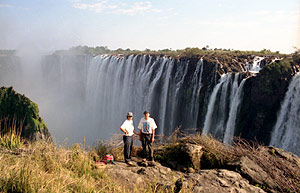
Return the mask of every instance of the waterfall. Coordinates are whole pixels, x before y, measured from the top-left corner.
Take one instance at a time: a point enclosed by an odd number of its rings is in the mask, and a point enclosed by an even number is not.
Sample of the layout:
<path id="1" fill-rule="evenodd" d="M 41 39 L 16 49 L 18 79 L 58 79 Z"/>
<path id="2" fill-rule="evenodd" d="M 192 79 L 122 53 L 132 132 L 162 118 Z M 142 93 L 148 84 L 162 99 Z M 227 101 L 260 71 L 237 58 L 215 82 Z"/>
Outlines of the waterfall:
<path id="1" fill-rule="evenodd" d="M 208 106 L 208 110 L 205 118 L 203 134 L 207 135 L 212 134 L 217 138 L 224 141 L 226 143 L 230 143 L 234 133 L 235 127 L 235 123 L 241 100 L 243 88 L 245 81 L 245 79 L 241 81 L 240 86 L 238 84 L 240 77 L 240 73 L 233 74 L 225 74 L 220 77 L 219 83 L 215 86 L 210 98 Z"/>
<path id="2" fill-rule="evenodd" d="M 195 71 L 193 75 L 192 84 L 191 82 L 193 92 L 192 93 L 191 101 L 189 105 L 190 113 L 188 116 L 189 119 L 188 122 L 191 123 L 190 128 L 196 128 L 197 126 L 197 122 L 194 120 L 197 119 L 199 111 L 199 101 L 200 91 L 202 87 L 202 82 L 203 64 L 203 59 L 199 60 L 199 61 Z"/>
<path id="3" fill-rule="evenodd" d="M 210 98 L 208 106 L 208 110 L 206 114 L 205 121 L 204 125 L 203 134 L 208 135 L 211 131 L 211 127 L 213 116 L 213 114 L 216 102 L 218 92 L 222 85 L 230 79 L 230 74 L 223 74 L 220 79 L 218 84 L 215 86 L 213 91 L 210 97 Z"/>
<path id="4" fill-rule="evenodd" d="M 232 143 L 232 139 L 234 135 L 236 121 L 238 112 L 242 97 L 243 89 L 246 79 L 243 79 L 239 86 L 238 85 L 237 91 L 232 92 L 231 103 L 231 104 L 228 121 L 227 121 L 225 133 L 223 142 L 229 144 L 230 144 Z M 234 86 L 236 89 L 237 85 L 237 81 L 234 82 Z"/>
<path id="5" fill-rule="evenodd" d="M 189 60 L 178 60 L 160 56 L 136 55 L 122 57 L 101 55 L 93 58 L 87 70 L 86 91 L 86 118 L 91 124 L 86 128 L 91 134 L 90 139 L 96 136 L 101 137 L 109 137 L 114 133 L 119 132 L 119 127 L 126 117 L 126 112 L 131 111 L 134 113 L 134 123 L 135 127 L 143 116 L 143 111 L 147 110 L 151 112 L 151 116 L 155 119 L 158 125 L 157 133 L 168 135 L 174 130 L 176 126 L 180 125 L 184 128 L 196 128 L 199 108 L 199 95 L 201 88 L 201 83 L 203 67 L 203 62 L 199 58 L 196 63 Z"/>
<path id="6" fill-rule="evenodd" d="M 247 63 L 246 66 L 249 71 L 250 72 L 254 73 L 258 73 L 261 69 L 262 68 L 261 65 L 261 61 L 266 57 L 262 57 L 256 56 L 256 58 L 255 56 L 252 64 Z"/>
<path id="7" fill-rule="evenodd" d="M 299 150 L 300 142 L 300 86 L 300 74 L 296 74 L 293 78 L 289 85 L 288 90 L 286 94 L 277 118 L 277 121 L 274 128 L 271 136 L 271 140 L 270 145 L 278 147 L 294 153 L 300 156 L 300 148 Z"/>

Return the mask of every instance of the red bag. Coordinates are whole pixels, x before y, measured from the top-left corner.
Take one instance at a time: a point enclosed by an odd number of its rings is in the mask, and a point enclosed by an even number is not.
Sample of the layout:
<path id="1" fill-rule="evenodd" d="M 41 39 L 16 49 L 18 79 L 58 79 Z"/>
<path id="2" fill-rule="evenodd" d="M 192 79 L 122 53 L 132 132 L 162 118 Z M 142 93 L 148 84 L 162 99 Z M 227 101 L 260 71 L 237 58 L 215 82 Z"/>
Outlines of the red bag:
<path id="1" fill-rule="evenodd" d="M 105 155 L 101 161 L 107 164 L 109 163 L 114 164 L 114 159 L 112 154 L 109 154 Z"/>

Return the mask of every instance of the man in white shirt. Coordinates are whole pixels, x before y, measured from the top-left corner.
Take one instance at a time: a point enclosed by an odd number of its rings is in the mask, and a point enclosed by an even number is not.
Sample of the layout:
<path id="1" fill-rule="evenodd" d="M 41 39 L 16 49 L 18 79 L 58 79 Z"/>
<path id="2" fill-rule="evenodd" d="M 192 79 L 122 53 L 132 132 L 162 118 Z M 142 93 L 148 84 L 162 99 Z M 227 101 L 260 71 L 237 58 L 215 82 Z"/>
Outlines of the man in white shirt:
<path id="1" fill-rule="evenodd" d="M 129 165 L 133 165 L 133 163 L 131 161 L 131 155 L 133 143 L 133 134 L 136 134 L 135 130 L 134 132 L 133 118 L 133 114 L 132 112 L 128 112 L 127 114 L 127 118 L 121 126 L 120 129 L 124 134 L 123 138 L 124 146 L 124 156 L 125 162 Z"/>
<path id="2" fill-rule="evenodd" d="M 150 112 L 146 111 L 144 112 L 144 116 L 140 121 L 138 127 L 140 131 L 139 135 L 141 136 L 141 140 L 143 149 L 144 157 L 143 161 L 144 160 L 147 158 L 147 152 L 146 148 L 148 145 L 149 153 L 149 160 L 152 161 L 154 160 L 153 155 L 152 143 L 154 142 L 155 132 L 157 126 L 153 118 L 150 117 Z"/>

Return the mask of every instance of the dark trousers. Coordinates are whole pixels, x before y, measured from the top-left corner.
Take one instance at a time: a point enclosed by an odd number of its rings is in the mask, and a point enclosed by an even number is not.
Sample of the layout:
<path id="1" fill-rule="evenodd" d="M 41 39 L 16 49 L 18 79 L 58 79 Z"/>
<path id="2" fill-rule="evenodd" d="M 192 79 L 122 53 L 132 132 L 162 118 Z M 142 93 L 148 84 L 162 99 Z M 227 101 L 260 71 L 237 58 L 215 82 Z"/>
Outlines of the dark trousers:
<path id="1" fill-rule="evenodd" d="M 123 136 L 124 148 L 124 156 L 125 162 L 127 162 L 131 161 L 131 155 L 133 143 L 133 136 Z"/>
<path id="2" fill-rule="evenodd" d="M 150 154 L 148 158 L 151 160 L 153 160 L 153 156 L 152 141 L 152 134 L 147 134 L 141 133 L 141 138 L 143 150 L 144 158 L 147 158 L 147 152 L 146 147 L 148 147 L 149 153 Z"/>

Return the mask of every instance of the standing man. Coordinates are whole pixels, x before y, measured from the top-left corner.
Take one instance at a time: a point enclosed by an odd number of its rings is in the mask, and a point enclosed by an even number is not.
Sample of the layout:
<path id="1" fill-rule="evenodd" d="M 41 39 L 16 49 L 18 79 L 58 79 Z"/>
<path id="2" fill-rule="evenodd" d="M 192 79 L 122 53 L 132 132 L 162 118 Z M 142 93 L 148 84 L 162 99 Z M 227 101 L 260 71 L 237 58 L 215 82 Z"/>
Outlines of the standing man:
<path id="1" fill-rule="evenodd" d="M 131 155 L 133 143 L 133 134 L 138 134 L 134 131 L 133 118 L 133 114 L 132 112 L 128 112 L 127 114 L 127 118 L 121 126 L 120 129 L 124 134 L 123 138 L 124 146 L 124 155 L 125 163 L 127 163 L 129 165 L 133 165 L 133 163 L 131 161 Z"/>
<path id="2" fill-rule="evenodd" d="M 150 117 L 150 112 L 146 111 L 144 112 L 144 116 L 140 121 L 138 127 L 140 130 L 139 136 L 140 134 L 143 149 L 144 157 L 143 161 L 146 161 L 147 155 L 146 145 L 147 147 L 148 145 L 149 153 L 149 159 L 150 161 L 154 161 L 153 154 L 152 144 L 154 141 L 155 134 L 155 130 L 157 127 L 157 126 L 153 118 Z"/>

